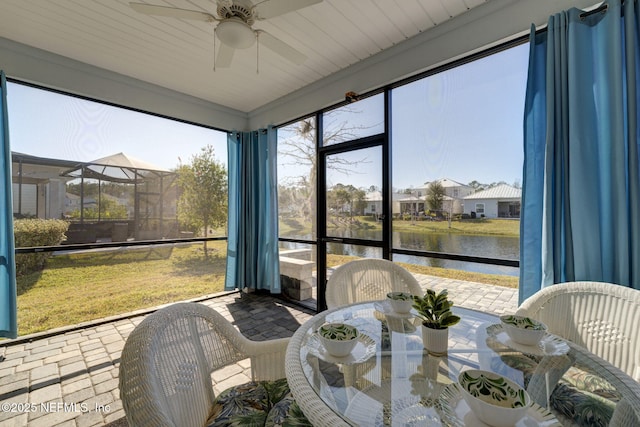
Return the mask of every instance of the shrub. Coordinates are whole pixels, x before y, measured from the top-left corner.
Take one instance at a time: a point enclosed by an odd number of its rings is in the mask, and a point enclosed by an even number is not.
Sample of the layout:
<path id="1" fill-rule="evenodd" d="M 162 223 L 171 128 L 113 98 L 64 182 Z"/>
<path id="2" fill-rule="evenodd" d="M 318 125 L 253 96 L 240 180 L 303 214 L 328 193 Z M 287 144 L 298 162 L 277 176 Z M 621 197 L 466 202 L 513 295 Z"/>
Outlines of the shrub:
<path id="1" fill-rule="evenodd" d="M 14 221 L 14 229 L 15 247 L 53 246 L 58 245 L 66 238 L 65 235 L 69 225 L 66 221 L 52 219 L 48 220 L 40 219 L 18 219 Z M 16 275 L 20 276 L 43 268 L 45 261 L 51 255 L 51 251 L 33 254 L 16 254 Z"/>

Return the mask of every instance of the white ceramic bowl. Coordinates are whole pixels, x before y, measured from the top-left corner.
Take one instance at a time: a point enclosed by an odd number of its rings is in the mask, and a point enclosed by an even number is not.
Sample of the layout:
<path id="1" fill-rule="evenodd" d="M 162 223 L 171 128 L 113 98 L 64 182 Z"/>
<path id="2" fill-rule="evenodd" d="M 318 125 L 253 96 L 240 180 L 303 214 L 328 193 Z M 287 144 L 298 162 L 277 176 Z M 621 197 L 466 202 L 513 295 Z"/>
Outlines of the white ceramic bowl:
<path id="1" fill-rule="evenodd" d="M 356 327 L 342 323 L 328 323 L 321 326 L 318 330 L 318 336 L 327 352 L 331 355 L 337 357 L 343 357 L 348 355 L 352 351 L 356 344 L 359 333 Z"/>
<path id="2" fill-rule="evenodd" d="M 387 298 L 394 312 L 398 313 L 403 314 L 409 313 L 412 307 L 413 303 L 413 296 L 409 293 L 396 291 L 387 293 Z"/>
<path id="3" fill-rule="evenodd" d="M 531 403 L 530 397 L 526 391 L 515 383 L 493 372 L 480 370 L 468 370 L 460 373 L 458 380 L 464 399 L 476 417 L 485 423 L 495 427 L 505 427 L 514 426 L 520 419 L 524 417 Z"/>
<path id="4" fill-rule="evenodd" d="M 503 328 L 513 341 L 520 344 L 532 346 L 537 345 L 547 332 L 547 327 L 544 323 L 528 317 L 513 315 L 502 315 L 500 318 Z"/>

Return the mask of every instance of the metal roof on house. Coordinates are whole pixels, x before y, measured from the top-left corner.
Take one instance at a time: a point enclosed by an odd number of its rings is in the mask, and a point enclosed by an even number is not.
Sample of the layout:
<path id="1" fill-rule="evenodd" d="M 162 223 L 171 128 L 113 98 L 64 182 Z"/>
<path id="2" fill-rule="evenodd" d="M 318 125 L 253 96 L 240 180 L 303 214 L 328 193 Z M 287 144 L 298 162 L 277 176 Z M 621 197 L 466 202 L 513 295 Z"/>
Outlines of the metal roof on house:
<path id="1" fill-rule="evenodd" d="M 372 191 L 374 192 L 369 192 L 365 195 L 365 199 L 368 201 L 381 201 L 382 199 L 382 193 L 379 191 Z"/>
<path id="2" fill-rule="evenodd" d="M 474 193 L 463 198 L 466 200 L 473 199 L 521 199 L 521 189 L 512 186 L 507 184 L 502 184 L 485 190 Z"/>

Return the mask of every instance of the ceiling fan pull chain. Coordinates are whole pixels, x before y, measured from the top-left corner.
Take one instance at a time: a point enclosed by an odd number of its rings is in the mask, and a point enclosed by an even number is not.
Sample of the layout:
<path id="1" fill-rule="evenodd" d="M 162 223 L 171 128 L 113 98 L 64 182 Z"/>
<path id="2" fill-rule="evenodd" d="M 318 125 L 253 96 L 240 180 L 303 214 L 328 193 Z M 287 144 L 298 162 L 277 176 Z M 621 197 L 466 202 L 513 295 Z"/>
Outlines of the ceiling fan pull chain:
<path id="1" fill-rule="evenodd" d="M 259 46 L 260 44 L 259 33 L 260 35 L 259 31 L 257 31 L 255 32 L 256 42 L 256 74 L 259 74 Z"/>

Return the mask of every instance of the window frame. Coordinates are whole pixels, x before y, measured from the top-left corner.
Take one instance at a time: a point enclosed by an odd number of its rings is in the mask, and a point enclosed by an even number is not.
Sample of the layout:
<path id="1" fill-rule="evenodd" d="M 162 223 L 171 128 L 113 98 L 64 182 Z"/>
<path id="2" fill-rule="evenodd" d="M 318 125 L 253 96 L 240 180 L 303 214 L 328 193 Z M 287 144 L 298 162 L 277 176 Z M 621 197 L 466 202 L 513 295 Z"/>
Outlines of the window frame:
<path id="1" fill-rule="evenodd" d="M 529 39 L 529 35 L 523 35 L 512 39 L 500 44 L 449 62 L 431 69 L 406 78 L 377 89 L 361 94 L 361 99 L 384 92 L 386 97 L 385 110 L 385 125 L 382 137 L 386 140 L 389 151 L 386 155 L 388 160 L 387 169 L 391 171 L 391 145 L 390 136 L 392 125 L 390 117 L 392 90 L 396 88 L 447 70 L 487 57 L 507 49 L 527 43 Z M 433 258 L 519 268 L 520 264 L 519 259 L 491 258 L 438 252 L 410 250 L 395 248 L 389 242 L 389 247 L 384 247 L 383 250 L 391 260 L 394 254 Z M 347 105 L 350 101 L 346 100 L 316 111 L 317 129 L 322 129 L 323 113 Z M 317 235 L 315 239 L 292 239 L 279 237 L 279 241 L 303 243 L 322 247 L 319 237 Z M 318 282 L 326 280 L 323 262 L 318 262 Z M 310 116 L 310 114 L 306 114 L 276 126 L 277 128 L 289 125 Z M 322 139 L 320 135 L 316 135 L 316 152 L 319 156 L 322 150 Z M 389 194 L 385 194 L 388 204 L 392 203 L 391 185 L 389 185 Z M 391 226 L 386 241 L 393 242 Z M 316 188 L 320 188 L 320 174 L 317 175 Z M 316 217 L 316 223 L 324 219 Z M 318 310 L 324 309 L 318 303 Z"/>

